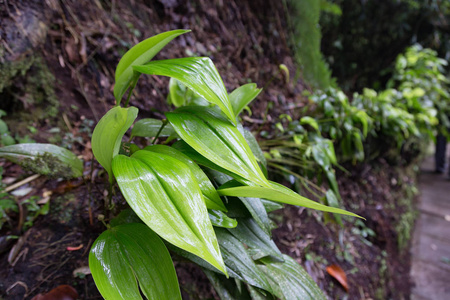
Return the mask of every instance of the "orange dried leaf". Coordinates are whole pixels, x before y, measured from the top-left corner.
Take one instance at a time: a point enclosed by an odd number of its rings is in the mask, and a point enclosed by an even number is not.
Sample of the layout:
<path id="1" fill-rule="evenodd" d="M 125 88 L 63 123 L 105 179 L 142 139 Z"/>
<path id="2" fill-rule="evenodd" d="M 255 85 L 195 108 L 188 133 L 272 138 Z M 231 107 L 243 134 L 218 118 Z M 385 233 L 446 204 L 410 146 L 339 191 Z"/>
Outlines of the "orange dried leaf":
<path id="1" fill-rule="evenodd" d="M 40 294 L 39 294 L 32 299 L 33 300 L 74 300 L 78 299 L 78 294 L 76 290 L 72 287 L 68 285 L 61 285 L 53 289 L 48 293 L 44 295 Z"/>
<path id="2" fill-rule="evenodd" d="M 348 283 L 346 275 L 342 268 L 338 265 L 334 264 L 329 266 L 326 268 L 327 273 L 338 281 L 344 288 L 348 293 L 349 290 Z"/>

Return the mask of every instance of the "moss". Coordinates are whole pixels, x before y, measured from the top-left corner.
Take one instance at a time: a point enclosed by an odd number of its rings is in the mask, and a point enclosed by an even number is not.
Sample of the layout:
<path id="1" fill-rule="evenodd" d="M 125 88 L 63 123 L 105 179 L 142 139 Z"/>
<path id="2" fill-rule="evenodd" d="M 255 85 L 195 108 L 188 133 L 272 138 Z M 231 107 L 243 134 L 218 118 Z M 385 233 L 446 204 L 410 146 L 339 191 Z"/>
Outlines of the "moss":
<path id="1" fill-rule="evenodd" d="M 25 158 L 21 163 L 22 167 L 31 171 L 49 176 L 49 177 L 62 178 L 66 178 L 68 179 L 72 177 L 73 172 L 67 164 L 59 159 L 59 158 L 53 155 L 48 153 L 43 153 L 45 154 L 35 156 L 34 158 Z"/>
<path id="2" fill-rule="evenodd" d="M 11 111 L 20 107 L 24 108 L 25 112 L 33 116 L 38 116 L 40 120 L 49 117 L 55 117 L 58 112 L 59 103 L 54 90 L 55 78 L 47 66 L 44 59 L 38 55 L 29 54 L 23 55 L 13 60 L 9 60 L 5 59 L 5 49 L 0 45 L 0 90 L 1 106 L 6 110 Z M 41 112 L 37 114 L 36 113 L 40 108 Z"/>

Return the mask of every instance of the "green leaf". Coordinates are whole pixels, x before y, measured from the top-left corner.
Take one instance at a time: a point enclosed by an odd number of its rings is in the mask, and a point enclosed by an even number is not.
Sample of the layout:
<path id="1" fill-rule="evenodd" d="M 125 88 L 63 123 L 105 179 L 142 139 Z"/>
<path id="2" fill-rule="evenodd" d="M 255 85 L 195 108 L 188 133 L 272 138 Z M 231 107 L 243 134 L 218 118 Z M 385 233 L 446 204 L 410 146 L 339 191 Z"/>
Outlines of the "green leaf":
<path id="1" fill-rule="evenodd" d="M 136 82 L 139 75 L 133 71 L 133 65 L 140 65 L 149 61 L 163 48 L 176 37 L 185 33 L 190 32 L 190 30 L 174 30 L 172 31 L 165 32 L 149 38 L 139 43 L 126 52 L 124 56 L 121 59 L 117 66 L 115 74 L 115 80 L 114 93 L 117 103 L 119 103 L 129 86 Z"/>
<path id="2" fill-rule="evenodd" d="M 163 121 L 161 120 L 149 118 L 145 118 L 140 120 L 135 123 L 132 129 L 131 134 L 132 137 L 155 137 L 163 124 Z M 170 124 L 166 124 L 161 131 L 159 135 L 160 137 L 173 136 L 177 136 L 174 130 Z"/>
<path id="3" fill-rule="evenodd" d="M 254 286 L 258 287 L 271 292 L 271 288 L 264 273 L 260 271 L 242 243 L 225 229 L 221 228 L 215 228 L 216 235 L 218 239 L 223 257 L 228 270 L 231 277 L 236 278 Z"/>
<path id="4" fill-rule="evenodd" d="M 304 125 L 305 124 L 309 125 L 313 128 L 318 132 L 319 132 L 319 126 L 317 122 L 314 118 L 307 116 L 300 118 L 300 124 Z"/>
<path id="5" fill-rule="evenodd" d="M 327 206 L 311 200 L 299 195 L 286 187 L 271 181 L 270 184 L 271 188 L 251 186 L 242 186 L 228 187 L 229 185 L 222 187 L 217 190 L 219 195 L 241 197 L 256 197 L 283 203 L 305 207 L 323 211 L 358 217 L 360 217 L 353 213 L 340 209 Z M 236 186 L 240 183 L 235 182 Z"/>
<path id="6" fill-rule="evenodd" d="M 215 170 L 224 175 L 233 178 L 242 183 L 246 185 L 252 185 L 253 183 L 217 165 L 210 161 L 195 150 L 185 142 L 183 140 L 179 140 L 172 145 L 172 147 L 178 150 L 189 157 L 193 160 L 198 164 L 206 167 L 212 170 Z"/>
<path id="7" fill-rule="evenodd" d="M 176 79 L 172 77 L 169 82 L 169 97 L 171 104 L 172 104 L 176 107 L 180 107 L 181 106 L 186 105 L 186 98 L 185 98 L 187 90 L 185 86 L 179 81 Z"/>
<path id="8" fill-rule="evenodd" d="M 70 151 L 64 148 L 50 144 L 30 143 L 32 144 L 19 144 L 2 147 L 0 149 L 0 156 L 20 165 L 25 168 L 37 173 L 54 177 L 71 178 L 81 177 L 83 173 L 83 163 L 77 156 Z"/>
<path id="9" fill-rule="evenodd" d="M 237 279 L 228 279 L 221 275 L 211 271 L 205 269 L 203 270 L 211 284 L 221 300 L 254 300 L 248 293 L 246 289 L 242 288 L 243 282 Z"/>
<path id="10" fill-rule="evenodd" d="M 257 97 L 262 90 L 256 87 L 258 86 L 254 83 L 250 83 L 242 86 L 241 86 L 233 91 L 229 96 L 232 107 L 235 115 L 238 116 L 244 108 L 246 106 L 253 100 Z"/>
<path id="11" fill-rule="evenodd" d="M 131 208 L 127 208 L 123 210 L 118 214 L 118 215 L 111 220 L 110 225 L 113 227 L 125 224 L 132 223 L 142 223 L 142 221 Z"/>
<path id="12" fill-rule="evenodd" d="M 293 259 L 287 255 L 283 255 L 284 263 L 265 262 L 265 265 L 258 265 L 259 269 L 263 271 L 266 274 L 273 291 L 274 295 L 283 300 L 325 300 L 326 298 L 324 294 L 306 271 Z"/>
<path id="13" fill-rule="evenodd" d="M 267 162 L 263 152 L 254 136 L 250 131 L 243 128 L 241 124 L 238 124 L 237 129 L 242 133 L 252 152 L 257 159 L 262 165 L 262 166 L 266 168 L 267 166 Z"/>
<path id="14" fill-rule="evenodd" d="M 282 255 L 280 251 L 268 234 L 260 228 L 256 222 L 251 218 L 238 218 L 238 226 L 235 227 L 237 228 L 227 229 L 232 235 L 245 244 L 251 248 L 250 253 L 253 260 L 258 260 L 264 257 L 268 256 L 272 256 L 280 261 L 283 261 Z"/>
<path id="15" fill-rule="evenodd" d="M 227 228 L 235 228 L 238 224 L 236 220 L 228 217 L 223 211 L 215 210 L 209 210 L 209 217 L 213 226 Z"/>
<path id="16" fill-rule="evenodd" d="M 234 202 L 232 197 L 229 201 L 228 206 L 233 208 L 233 213 L 231 210 L 230 213 L 235 214 L 236 217 L 251 216 L 256 222 L 267 234 L 267 235 L 271 236 L 271 222 L 269 218 L 266 210 L 260 198 L 238 197 Z M 214 180 L 217 186 L 223 185 L 233 179 L 231 177 L 216 170 L 208 169 L 207 173 L 212 180 Z M 242 214 L 242 210 L 248 210 L 249 214 Z M 238 201 L 240 204 L 233 203 Z"/>
<path id="17" fill-rule="evenodd" d="M 142 221 L 163 238 L 174 245 L 194 254 L 207 261 L 226 274 L 226 271 L 217 242 L 199 186 L 189 167 L 184 163 L 170 156 L 164 154 L 141 150 L 128 157 L 119 154 L 114 158 L 112 167 L 121 191 L 128 203 Z"/>
<path id="18" fill-rule="evenodd" d="M 181 299 L 179 287 L 175 270 L 169 253 L 164 244 L 158 236 L 144 224 L 133 223 L 114 227 L 102 233 L 93 244 L 89 256 L 89 266 L 96 284 L 100 292 L 105 299 L 122 299 L 126 300 L 141 299 L 140 289 L 147 299 Z"/>
<path id="19" fill-rule="evenodd" d="M 110 183 L 113 179 L 113 175 L 111 165 L 113 159 L 119 152 L 121 143 L 123 136 L 131 125 L 132 125 L 138 114 L 138 109 L 134 107 L 124 108 L 118 107 L 114 107 L 103 116 L 94 129 L 91 142 L 93 154 L 97 160 L 105 169 L 108 173 Z"/>
<path id="20" fill-rule="evenodd" d="M 268 200 L 264 199 L 261 199 L 261 201 L 265 209 L 268 213 L 277 210 L 281 209 L 285 206 L 283 204 Z"/>
<path id="21" fill-rule="evenodd" d="M 199 166 L 191 159 L 187 156 L 181 152 L 171 147 L 162 145 L 152 145 L 154 146 L 149 146 L 143 149 L 145 150 L 168 155 L 186 164 L 190 169 L 197 181 L 204 197 L 205 203 L 208 209 L 212 209 L 225 211 L 227 210 L 216 190 L 207 176 Z"/>
<path id="22" fill-rule="evenodd" d="M 209 102 L 218 105 L 223 112 L 233 124 L 236 124 L 236 118 L 229 97 L 222 80 L 210 58 L 204 57 L 189 57 L 187 58 L 153 61 L 146 64 L 132 67 L 138 72 L 153 75 L 158 75 L 171 77 L 178 80 Z"/>
<path id="23" fill-rule="evenodd" d="M 166 113 L 167 118 L 181 138 L 199 153 L 215 164 L 235 174 L 259 185 L 265 186 L 269 186 L 267 179 L 264 176 L 250 148 L 242 135 L 237 128 L 231 125 L 212 109 L 204 107 L 195 107 L 182 107 L 171 113 Z"/>

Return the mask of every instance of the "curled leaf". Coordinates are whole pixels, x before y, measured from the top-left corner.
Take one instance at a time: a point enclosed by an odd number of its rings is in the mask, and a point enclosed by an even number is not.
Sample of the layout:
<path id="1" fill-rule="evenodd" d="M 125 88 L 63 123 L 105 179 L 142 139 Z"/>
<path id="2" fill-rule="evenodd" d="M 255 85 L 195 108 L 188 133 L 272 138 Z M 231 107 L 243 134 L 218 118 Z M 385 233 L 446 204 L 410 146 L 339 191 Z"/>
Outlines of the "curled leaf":
<path id="1" fill-rule="evenodd" d="M 344 271 L 339 265 L 334 264 L 329 266 L 326 269 L 327 273 L 338 281 L 347 292 L 349 291 L 347 277 Z"/>

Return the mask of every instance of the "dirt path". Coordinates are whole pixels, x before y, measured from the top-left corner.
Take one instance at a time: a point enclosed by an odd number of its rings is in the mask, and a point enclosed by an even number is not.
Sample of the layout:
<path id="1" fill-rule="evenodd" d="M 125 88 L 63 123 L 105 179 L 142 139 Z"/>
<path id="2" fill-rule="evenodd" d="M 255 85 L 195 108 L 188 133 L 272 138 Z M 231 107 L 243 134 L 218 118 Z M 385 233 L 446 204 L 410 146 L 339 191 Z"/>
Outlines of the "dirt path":
<path id="1" fill-rule="evenodd" d="M 419 213 L 414 234 L 412 248 L 412 259 L 411 276 L 415 286 L 412 290 L 411 300 L 443 300 L 450 299 L 450 286 L 448 279 L 450 276 L 450 181 L 443 175 L 433 173 L 434 167 L 434 162 L 433 157 L 428 157 L 422 165 L 420 179 L 420 189 L 421 195 L 418 205 Z"/>

